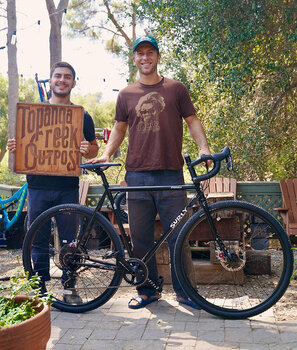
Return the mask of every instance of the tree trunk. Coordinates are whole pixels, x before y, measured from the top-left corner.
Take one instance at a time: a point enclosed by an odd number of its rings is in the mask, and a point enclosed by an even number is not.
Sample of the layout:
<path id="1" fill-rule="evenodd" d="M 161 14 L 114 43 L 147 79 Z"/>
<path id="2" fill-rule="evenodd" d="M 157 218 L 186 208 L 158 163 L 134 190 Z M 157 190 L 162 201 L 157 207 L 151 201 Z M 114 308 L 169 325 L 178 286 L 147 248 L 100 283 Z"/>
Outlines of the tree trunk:
<path id="1" fill-rule="evenodd" d="M 55 5 L 54 0 L 46 0 L 46 4 L 49 16 L 51 28 L 50 31 L 49 43 L 50 49 L 50 67 L 55 63 L 62 60 L 62 43 L 61 34 L 62 20 L 64 12 L 68 5 L 69 0 L 60 0 L 57 9 Z"/>
<path id="2" fill-rule="evenodd" d="M 8 25 L 7 42 L 8 64 L 8 77 L 9 81 L 8 96 L 8 137 L 10 138 L 15 137 L 16 109 L 16 105 L 18 101 L 19 97 L 19 82 L 17 62 L 16 32 L 16 5 L 15 0 L 7 0 L 7 21 Z M 14 157 L 10 155 L 9 161 L 9 165 L 10 169 L 13 169 Z"/>

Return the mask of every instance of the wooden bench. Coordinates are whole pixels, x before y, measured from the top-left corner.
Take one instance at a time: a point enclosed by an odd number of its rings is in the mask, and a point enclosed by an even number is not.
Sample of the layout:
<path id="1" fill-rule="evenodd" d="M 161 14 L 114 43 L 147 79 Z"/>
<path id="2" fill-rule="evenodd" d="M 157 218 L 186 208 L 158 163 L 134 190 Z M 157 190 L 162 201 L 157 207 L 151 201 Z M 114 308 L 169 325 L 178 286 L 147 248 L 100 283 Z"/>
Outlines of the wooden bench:
<path id="1" fill-rule="evenodd" d="M 119 227 L 116 222 L 115 214 L 114 213 L 111 209 L 106 206 L 104 206 L 101 208 L 101 212 L 106 213 L 107 213 L 110 223 L 111 223 L 119 234 L 121 233 Z M 128 235 L 129 233 L 129 224 L 123 223 L 123 226 Z"/>
<path id="2" fill-rule="evenodd" d="M 236 179 L 232 178 L 222 177 L 212 177 L 210 180 L 202 182 L 204 187 L 206 186 L 205 191 L 206 197 L 212 201 L 217 201 L 229 199 L 236 199 L 236 191 L 237 183 Z M 208 187 L 207 185 L 208 182 Z"/>
<path id="3" fill-rule="evenodd" d="M 283 208 L 273 208 L 278 211 L 283 220 L 284 226 L 288 235 L 292 241 L 296 241 L 297 231 L 297 178 L 292 179 L 282 180 L 280 182 L 280 186 L 282 194 L 283 204 Z"/>
<path id="4" fill-rule="evenodd" d="M 87 197 L 90 184 L 88 181 L 79 180 L 79 204 L 84 205 L 86 204 Z"/>

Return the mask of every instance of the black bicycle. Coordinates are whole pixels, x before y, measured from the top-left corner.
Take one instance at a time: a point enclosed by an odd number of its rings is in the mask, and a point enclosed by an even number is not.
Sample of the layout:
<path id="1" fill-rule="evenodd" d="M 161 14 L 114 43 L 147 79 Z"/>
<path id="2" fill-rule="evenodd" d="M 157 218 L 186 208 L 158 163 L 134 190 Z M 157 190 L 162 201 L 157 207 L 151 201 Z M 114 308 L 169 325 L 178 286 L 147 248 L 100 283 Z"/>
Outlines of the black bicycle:
<path id="1" fill-rule="evenodd" d="M 151 259 L 161 245 L 187 214 L 191 215 L 181 229 L 176 242 L 175 253 L 176 272 L 181 285 L 188 297 L 208 312 L 224 318 L 239 319 L 250 317 L 263 312 L 275 304 L 282 296 L 288 287 L 293 266 L 293 257 L 288 237 L 279 221 L 265 210 L 247 202 L 230 200 L 209 204 L 204 196 L 203 187 L 208 180 L 219 172 L 222 161 L 226 159 L 228 169 L 232 166 L 230 151 L 227 147 L 219 153 L 205 156 L 193 161 L 185 154 L 186 163 L 194 183 L 177 186 L 159 186 L 129 187 L 109 186 L 104 171 L 107 167 L 120 165 L 111 163 L 107 164 L 83 164 L 82 168 L 96 173 L 101 176 L 105 190 L 95 210 L 81 205 L 60 205 L 46 211 L 37 218 L 31 226 L 25 238 L 23 249 L 23 263 L 30 276 L 34 273 L 34 250 L 50 226 L 51 234 L 49 248 L 42 252 L 50 259 L 50 278 L 46 283 L 47 290 L 53 292 L 53 306 L 64 311 L 79 313 L 94 309 L 106 303 L 118 289 L 143 284 L 148 278 L 147 262 Z M 195 194 L 182 211 L 178 213 L 168 229 L 160 237 L 142 259 L 133 258 L 130 238 L 126 233 L 114 202 L 114 193 L 147 190 L 195 190 Z M 99 211 L 107 198 L 111 206 L 120 230 L 120 236 L 111 224 Z M 65 227 L 59 227 L 60 218 L 67 218 L 72 231 L 72 242 L 66 242 L 63 237 Z M 206 162 L 211 159 L 213 164 L 210 170 L 201 175 L 197 175 L 194 166 Z M 79 298 L 75 301 L 66 301 L 69 294 Z"/>

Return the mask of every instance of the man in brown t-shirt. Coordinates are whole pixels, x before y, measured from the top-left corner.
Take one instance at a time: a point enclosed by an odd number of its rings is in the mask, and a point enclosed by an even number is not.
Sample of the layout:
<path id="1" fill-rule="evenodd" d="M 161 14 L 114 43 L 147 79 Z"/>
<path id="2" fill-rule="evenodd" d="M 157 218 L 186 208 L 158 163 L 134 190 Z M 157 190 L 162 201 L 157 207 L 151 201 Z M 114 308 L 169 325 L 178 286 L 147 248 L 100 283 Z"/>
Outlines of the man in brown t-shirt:
<path id="1" fill-rule="evenodd" d="M 138 69 L 139 75 L 139 80 L 120 91 L 116 106 L 115 123 L 105 150 L 97 162 L 109 162 L 110 158 L 120 146 L 129 126 L 129 144 L 126 162 L 126 181 L 129 186 L 154 185 L 179 185 L 184 183 L 182 167 L 183 163 L 182 155 L 183 119 L 187 124 L 191 135 L 200 148 L 199 154 L 210 154 L 209 148 L 204 130 L 198 118 L 187 89 L 182 83 L 164 77 L 158 74 L 157 67 L 161 57 L 156 39 L 146 35 L 136 39 L 133 48 L 133 60 Z M 154 192 L 129 192 L 128 199 L 128 205 L 130 232 L 133 244 L 133 256 L 142 258 L 154 242 L 154 223 L 158 212 L 163 229 L 167 229 L 175 217 L 185 206 L 185 193 L 181 191 L 158 191 Z M 129 307 L 134 309 L 143 307 L 148 304 L 159 299 L 160 295 L 155 288 L 158 283 L 158 275 L 156 261 L 153 257 L 148 264 L 149 272 L 149 281 L 137 288 L 138 295 L 130 300 Z M 167 240 L 170 252 L 172 284 L 179 302 L 197 308 L 199 307 L 186 297 L 177 279 L 173 262 L 174 246 L 179 230 L 174 230 Z"/>

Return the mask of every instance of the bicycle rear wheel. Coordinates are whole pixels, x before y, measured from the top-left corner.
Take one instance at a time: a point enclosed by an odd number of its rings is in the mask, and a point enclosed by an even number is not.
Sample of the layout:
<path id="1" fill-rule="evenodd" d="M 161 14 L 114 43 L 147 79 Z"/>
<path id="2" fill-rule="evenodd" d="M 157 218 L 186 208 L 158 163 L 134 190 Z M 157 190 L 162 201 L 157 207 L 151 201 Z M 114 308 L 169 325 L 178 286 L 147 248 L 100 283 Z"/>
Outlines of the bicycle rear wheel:
<path id="1" fill-rule="evenodd" d="M 275 304 L 282 296 L 288 287 L 292 273 L 293 257 L 289 239 L 280 223 L 267 211 L 249 203 L 237 201 L 225 201 L 212 204 L 208 207 L 215 226 L 228 251 L 234 256 L 233 262 L 228 261 L 214 240 L 205 213 L 201 210 L 193 215 L 182 229 L 178 237 L 175 249 L 175 260 L 177 276 L 186 294 L 195 302 L 208 312 L 220 317 L 232 319 L 240 319 L 250 317 L 263 312 Z"/>
<path id="2" fill-rule="evenodd" d="M 92 209 L 76 204 L 56 206 L 42 213 L 31 225 L 25 238 L 23 246 L 23 260 L 24 268 L 31 276 L 37 272 L 45 283 L 46 291 L 53 293 L 53 306 L 64 311 L 81 313 L 92 310 L 104 304 L 113 296 L 121 282 L 123 275 L 123 267 L 117 261 L 114 252 L 119 256 L 124 256 L 122 244 L 119 237 L 111 224 L 103 215 L 97 213 L 85 246 L 77 245 L 77 239 L 87 227 L 93 213 Z"/>

